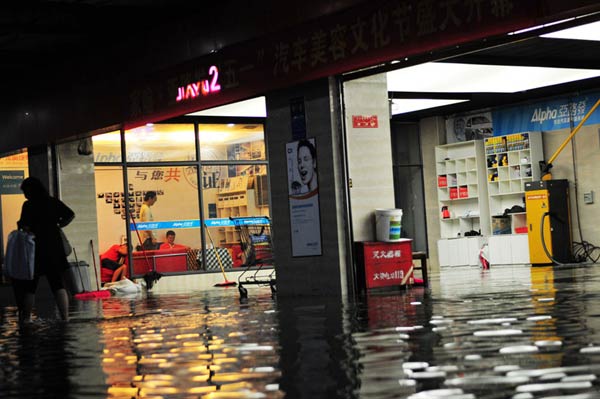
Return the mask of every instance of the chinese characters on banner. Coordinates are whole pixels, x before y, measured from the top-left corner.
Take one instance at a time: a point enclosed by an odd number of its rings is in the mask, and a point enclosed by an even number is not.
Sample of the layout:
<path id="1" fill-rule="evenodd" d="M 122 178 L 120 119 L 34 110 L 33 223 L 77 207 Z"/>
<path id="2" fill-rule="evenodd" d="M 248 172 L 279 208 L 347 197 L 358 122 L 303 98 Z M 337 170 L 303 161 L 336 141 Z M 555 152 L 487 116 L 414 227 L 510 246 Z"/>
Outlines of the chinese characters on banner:
<path id="1" fill-rule="evenodd" d="M 130 90 L 127 120 L 134 125 L 149 115 L 166 117 L 180 114 L 200 108 L 207 108 L 297 83 L 351 71 L 382 62 L 414 55 L 532 26 L 540 15 L 537 2 L 506 0 L 454 0 L 438 2 L 427 0 L 379 0 L 349 8 L 343 13 L 338 13 L 319 19 L 319 23 L 306 23 L 274 35 L 263 36 L 252 41 L 224 47 L 215 55 L 207 55 L 183 66 L 169 70 L 161 80 L 147 82 Z M 555 6 L 554 14 L 570 9 L 566 4 Z M 176 101 L 184 97 L 188 101 Z"/>
<path id="2" fill-rule="evenodd" d="M 320 217 L 316 148 L 316 142 L 314 138 L 310 138 L 288 143 L 286 149 L 290 214 L 292 250 L 292 257 L 322 255 Z"/>

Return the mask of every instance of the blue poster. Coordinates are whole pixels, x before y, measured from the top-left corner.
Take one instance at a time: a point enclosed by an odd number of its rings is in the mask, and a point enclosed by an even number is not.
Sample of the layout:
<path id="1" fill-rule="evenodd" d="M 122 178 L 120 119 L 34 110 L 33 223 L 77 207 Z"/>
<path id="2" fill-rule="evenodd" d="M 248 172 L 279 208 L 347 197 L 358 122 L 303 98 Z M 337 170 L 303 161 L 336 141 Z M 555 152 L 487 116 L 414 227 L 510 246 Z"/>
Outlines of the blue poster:
<path id="1" fill-rule="evenodd" d="M 600 93 L 594 93 L 581 96 L 562 98 L 528 105 L 505 108 L 497 110 L 492 112 L 493 128 L 493 132 L 494 136 L 499 136 L 530 131 L 549 131 L 563 129 L 570 129 L 577 126 L 600 97 Z M 596 124 L 600 123 L 600 109 L 597 109 L 588 119 L 584 125 Z"/>
<path id="2" fill-rule="evenodd" d="M 24 179 L 24 171 L 0 171 L 0 194 L 23 194 L 19 187 Z"/>

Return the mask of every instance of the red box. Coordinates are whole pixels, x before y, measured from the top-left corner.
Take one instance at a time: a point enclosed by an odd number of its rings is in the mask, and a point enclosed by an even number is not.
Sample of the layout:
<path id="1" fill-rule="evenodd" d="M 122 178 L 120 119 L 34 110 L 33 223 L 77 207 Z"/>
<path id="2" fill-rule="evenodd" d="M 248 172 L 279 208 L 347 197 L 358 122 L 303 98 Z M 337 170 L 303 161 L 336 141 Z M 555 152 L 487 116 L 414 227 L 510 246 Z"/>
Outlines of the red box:
<path id="1" fill-rule="evenodd" d="M 521 227 L 516 227 L 515 229 L 515 233 L 518 234 L 527 234 L 528 232 L 528 228 L 527 226 L 523 226 Z"/>
<path id="2" fill-rule="evenodd" d="M 455 187 L 449 189 L 449 198 L 452 199 L 457 199 L 458 197 L 458 189 Z"/>
<path id="3" fill-rule="evenodd" d="M 468 193 L 468 187 L 466 186 L 460 186 L 458 192 L 458 197 L 461 198 L 468 198 L 469 194 Z"/>
<path id="4" fill-rule="evenodd" d="M 438 187 L 447 187 L 447 176 L 443 175 L 445 176 L 438 176 Z"/>
<path id="5" fill-rule="evenodd" d="M 367 289 L 374 288 L 411 284 L 413 275 L 412 266 L 412 239 L 400 239 L 400 241 L 394 242 L 360 242 L 358 249 L 358 258 L 364 267 L 364 284 Z"/>

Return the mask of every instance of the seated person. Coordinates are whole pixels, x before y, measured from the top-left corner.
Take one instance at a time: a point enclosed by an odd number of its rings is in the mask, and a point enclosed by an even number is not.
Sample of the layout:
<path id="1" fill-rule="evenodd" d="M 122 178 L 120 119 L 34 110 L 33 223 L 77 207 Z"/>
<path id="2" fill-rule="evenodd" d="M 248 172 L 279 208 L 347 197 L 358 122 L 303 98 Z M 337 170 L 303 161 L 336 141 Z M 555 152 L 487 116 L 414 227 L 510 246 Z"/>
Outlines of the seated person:
<path id="1" fill-rule="evenodd" d="M 126 243 L 120 245 L 118 244 L 113 245 L 106 251 L 100 255 L 101 271 L 101 280 L 103 283 L 117 280 L 126 277 L 128 247 Z"/>
<path id="2" fill-rule="evenodd" d="M 176 234 L 173 230 L 169 230 L 166 234 L 166 239 L 167 241 L 161 244 L 159 248 L 159 250 L 172 249 L 185 249 L 185 250 L 189 249 L 189 247 L 184 245 L 179 244 L 175 244 L 175 240 Z"/>

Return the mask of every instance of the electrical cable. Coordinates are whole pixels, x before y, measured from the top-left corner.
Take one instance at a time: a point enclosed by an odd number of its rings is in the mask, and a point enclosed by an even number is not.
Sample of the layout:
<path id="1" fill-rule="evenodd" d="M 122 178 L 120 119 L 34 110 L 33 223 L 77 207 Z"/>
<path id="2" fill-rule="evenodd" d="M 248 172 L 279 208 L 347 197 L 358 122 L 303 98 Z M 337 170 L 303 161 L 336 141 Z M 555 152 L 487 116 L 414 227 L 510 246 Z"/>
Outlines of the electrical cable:
<path id="1" fill-rule="evenodd" d="M 553 258 L 552 254 L 549 251 L 546 245 L 544 235 L 544 221 L 546 217 L 550 215 L 550 213 L 549 212 L 545 212 L 542 216 L 540 225 L 541 233 L 541 240 L 543 249 L 547 257 L 554 263 L 558 265 L 563 265 L 562 263 Z"/>

